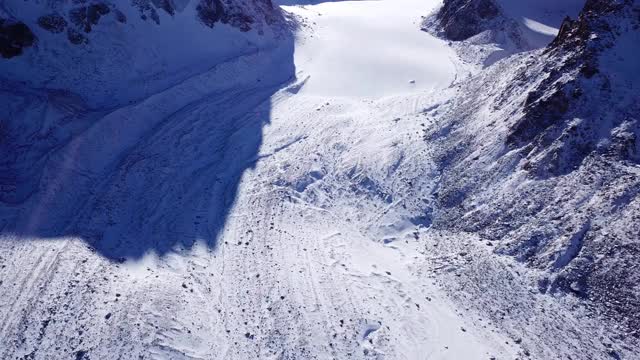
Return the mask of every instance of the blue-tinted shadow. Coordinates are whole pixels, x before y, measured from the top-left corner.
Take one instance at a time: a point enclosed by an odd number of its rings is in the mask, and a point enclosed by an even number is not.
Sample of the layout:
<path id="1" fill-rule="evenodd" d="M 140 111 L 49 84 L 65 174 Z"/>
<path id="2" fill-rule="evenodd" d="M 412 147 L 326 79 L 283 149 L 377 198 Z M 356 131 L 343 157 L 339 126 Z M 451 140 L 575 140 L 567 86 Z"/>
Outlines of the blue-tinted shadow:
<path id="1" fill-rule="evenodd" d="M 82 238 L 96 252 L 113 261 L 139 258 L 147 253 L 154 252 L 160 255 L 191 248 L 196 242 L 204 242 L 213 250 L 236 198 L 243 173 L 255 166 L 263 138 L 263 127 L 271 117 L 271 96 L 294 78 L 293 41 L 291 35 L 283 37 L 279 51 L 259 51 L 244 62 L 248 70 L 229 75 L 246 77 L 242 86 L 199 91 L 200 96 L 181 103 L 139 101 L 135 104 L 106 110 L 88 108 L 77 94 L 47 89 L 30 89 L 6 82 L 0 84 L 0 233 L 4 241 L 19 241 L 30 238 L 53 239 L 64 237 Z M 158 120 L 158 106 L 175 106 Z M 135 137 L 132 142 L 132 133 L 127 124 L 135 124 Z"/>

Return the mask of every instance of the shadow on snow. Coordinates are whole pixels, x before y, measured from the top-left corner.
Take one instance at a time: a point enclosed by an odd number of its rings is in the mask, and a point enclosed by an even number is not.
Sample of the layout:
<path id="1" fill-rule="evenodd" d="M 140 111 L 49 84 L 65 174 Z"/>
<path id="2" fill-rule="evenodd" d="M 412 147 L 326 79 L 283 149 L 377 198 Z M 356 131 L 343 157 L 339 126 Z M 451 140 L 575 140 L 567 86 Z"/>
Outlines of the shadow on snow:
<path id="1" fill-rule="evenodd" d="M 174 88 L 149 105 L 150 99 L 118 109 L 107 111 L 85 109 L 78 97 L 61 91 L 27 89 L 21 91 L 4 83 L 0 88 L 3 118 L 0 124 L 0 232 L 5 242 L 10 239 L 80 237 L 98 253 L 114 262 L 138 258 L 151 251 L 161 256 L 173 250 L 189 249 L 200 240 L 213 249 L 235 200 L 243 173 L 255 166 L 262 141 L 262 128 L 270 119 L 272 95 L 294 77 L 293 41 L 290 35 L 285 39 L 277 55 L 267 52 L 255 55 L 243 63 L 247 70 L 233 76 L 249 76 L 244 85 L 215 90 L 176 105 L 163 118 L 156 118 L 158 112 L 174 95 L 178 98 L 185 92 Z M 131 132 L 127 124 L 137 122 L 144 125 Z M 272 60 L 261 61 L 267 56 L 274 56 Z M 118 116 L 118 122 L 108 123 Z"/>

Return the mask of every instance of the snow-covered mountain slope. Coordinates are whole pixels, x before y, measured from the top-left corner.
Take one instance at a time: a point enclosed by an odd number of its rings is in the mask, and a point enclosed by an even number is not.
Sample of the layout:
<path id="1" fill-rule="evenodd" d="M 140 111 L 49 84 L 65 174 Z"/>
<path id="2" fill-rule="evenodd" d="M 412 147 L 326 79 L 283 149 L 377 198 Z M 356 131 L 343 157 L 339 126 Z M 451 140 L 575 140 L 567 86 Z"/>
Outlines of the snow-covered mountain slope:
<path id="1" fill-rule="evenodd" d="M 414 267 L 414 250 L 398 251 L 396 246 L 385 248 L 345 220 L 336 221 L 319 202 L 295 200 L 306 188 L 312 197 L 313 182 L 333 184 L 322 180 L 324 169 L 306 174 L 313 148 L 299 152 L 307 137 L 322 142 L 333 128 L 354 131 L 339 116 L 319 127 L 329 113 L 317 110 L 331 100 L 325 97 L 295 95 L 304 86 L 301 82 L 275 92 L 292 74 L 292 49 L 283 38 L 279 47 L 235 58 L 134 103 L 106 110 L 92 108 L 78 95 L 66 91 L 5 85 L 1 104 L 12 120 L 2 124 L 7 139 L 2 152 L 10 157 L 3 170 L 2 242 L 0 350 L 3 358 L 111 358 L 134 357 L 167 358 L 362 357 L 411 357 L 423 352 L 444 358 L 470 357 L 474 354 L 515 354 L 517 347 L 505 345 L 505 335 L 484 334 L 465 318 Z M 343 105 L 355 108 L 361 123 L 371 100 L 344 98 Z M 363 187 L 367 191 L 366 178 L 354 174 Z M 266 121 L 274 124 L 263 130 Z M 369 133 L 378 127 L 372 122 Z M 341 140 L 357 141 L 357 136 Z"/>
<path id="2" fill-rule="evenodd" d="M 638 124 L 640 85 L 635 58 L 640 42 L 640 4 L 636 1 L 608 1 L 588 0 L 577 20 L 564 22 L 557 38 L 545 49 L 512 57 L 495 64 L 460 86 L 461 96 L 451 105 L 440 108 L 435 120 L 437 124 L 426 132 L 425 138 L 434 145 L 442 174 L 438 188 L 432 193 L 435 199 L 434 226 L 479 234 L 482 239 L 494 241 L 495 253 L 512 255 L 519 261 L 540 271 L 532 277 L 541 293 L 570 293 L 582 299 L 594 314 L 603 314 L 617 322 L 622 337 L 638 337 L 640 294 L 636 288 L 640 266 L 638 262 L 640 169 L 638 139 L 640 128 Z"/>
<path id="3" fill-rule="evenodd" d="M 150 2 L 160 18 L 160 25 L 149 17 L 138 25 L 161 27 L 169 21 L 191 21 L 184 31 L 197 31 L 214 43 L 229 42 L 227 57 L 198 58 L 213 49 L 196 47 L 167 72 L 119 97 L 108 97 L 96 83 L 71 89 L 2 80 L 0 146 L 0 358 L 63 359 L 527 359 L 633 359 L 640 349 L 634 328 L 637 227 L 637 146 L 635 61 L 637 1 L 590 1 L 577 22 L 555 23 L 568 8 L 554 7 L 551 13 L 528 2 L 514 10 L 500 2 L 499 15 L 520 35 L 531 21 L 562 30 L 548 49 L 519 48 L 488 59 L 501 45 L 499 37 L 475 36 L 451 43 L 420 30 L 422 20 L 441 4 L 435 0 L 395 0 L 330 2 L 283 0 L 285 14 L 273 9 L 277 21 L 247 30 L 223 18 L 211 28 L 200 18 L 178 10 L 177 2 Z M 15 34 L 9 52 L 31 41 L 20 20 L 34 30 L 33 23 L 16 13 L 0 35 Z M 35 29 L 33 41 L 18 54 L 0 62 L 5 75 L 46 45 Z M 221 6 L 244 5 L 242 14 L 260 19 L 269 1 L 231 1 Z M 87 33 L 89 44 L 103 21 Z M 177 55 L 157 52 L 157 60 Z M 155 39 L 141 35 L 153 48 Z M 168 5 L 175 15 L 163 15 Z"/>
<path id="4" fill-rule="evenodd" d="M 57 0 L 51 1 L 21 0 L 7 0 L 0 3 L 0 19 L 5 29 L 20 24 L 33 39 L 32 44 L 18 47 L 20 54 L 4 51 L 0 69 L 0 79 L 35 88 L 68 90 L 80 95 L 91 107 L 111 107 L 137 101 L 167 88 L 186 78 L 200 73 L 223 61 L 240 55 L 249 54 L 274 45 L 282 34 L 282 17 L 269 0 L 235 0 L 227 3 L 217 0 L 127 0 L 96 1 Z M 21 34 L 5 30 L 6 43 L 23 43 Z M 0 48 L 17 48 L 13 46 L 0 44 Z"/>
<path id="5" fill-rule="evenodd" d="M 405 165 L 423 171 L 404 159 L 397 146 L 404 138 L 423 143 L 412 127 L 398 133 L 398 117 L 411 118 L 427 95 L 448 86 L 450 74 L 423 85 L 401 78 L 393 88 L 349 96 L 329 97 L 314 89 L 322 87 L 329 57 L 310 58 L 304 50 L 295 60 L 300 79 L 286 86 L 293 73 L 293 49 L 284 37 L 277 47 L 234 58 L 132 104 L 106 110 L 92 108 L 79 96 L 67 91 L 5 85 L 2 105 L 12 120 L 3 124 L 8 140 L 1 152 L 11 156 L 3 172 L 1 264 L 0 355 L 4 358 L 26 357 L 37 359 L 64 358 L 250 359 L 255 358 L 414 358 L 423 354 L 437 358 L 512 357 L 522 349 L 503 333 L 483 331 L 494 326 L 459 311 L 434 284 L 412 233 L 420 219 L 380 219 L 382 207 L 396 208 L 401 204 L 386 195 L 387 185 L 377 184 L 379 174 L 391 176 Z M 423 7 L 414 0 L 381 2 L 375 16 L 385 16 L 385 8 L 410 19 Z M 296 45 L 301 47 L 313 37 L 331 34 L 330 26 L 300 31 Z M 427 37 L 424 43 L 444 58 L 452 54 L 440 40 Z M 360 4 L 346 2 L 332 14 L 353 14 Z M 299 20 L 311 25 L 324 10 L 298 15 Z M 394 68 L 374 66 L 362 69 L 371 76 Z M 363 76 L 344 72 L 344 85 Z M 380 48 L 399 44 L 390 35 Z M 429 68 L 415 67 L 415 78 L 427 82 L 419 73 Z M 417 27 L 409 45 L 423 35 Z M 406 34 L 406 25 L 390 28 Z M 353 29 L 363 24 L 351 16 Z M 404 237 L 414 239 L 411 246 L 400 241 Z M 354 40 L 362 40 L 362 34 L 354 33 Z"/>

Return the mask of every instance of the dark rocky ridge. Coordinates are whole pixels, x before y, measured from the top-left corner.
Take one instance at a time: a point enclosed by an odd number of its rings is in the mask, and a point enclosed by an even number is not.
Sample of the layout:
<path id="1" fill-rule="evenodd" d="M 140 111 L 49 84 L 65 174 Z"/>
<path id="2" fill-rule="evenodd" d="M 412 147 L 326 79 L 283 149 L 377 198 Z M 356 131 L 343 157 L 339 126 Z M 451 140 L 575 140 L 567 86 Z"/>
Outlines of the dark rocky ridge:
<path id="1" fill-rule="evenodd" d="M 72 9 L 69 13 L 69 17 L 72 23 L 76 25 L 76 27 L 81 28 L 86 33 L 91 32 L 93 26 L 97 25 L 101 17 L 111 12 L 110 8 L 104 3 L 95 3 L 88 6 L 84 6 Z"/>
<path id="2" fill-rule="evenodd" d="M 627 319 L 631 329 L 640 327 L 640 294 L 632 290 L 639 280 L 640 232 L 637 204 L 640 185 L 637 173 L 620 171 L 623 167 L 640 165 L 639 141 L 640 126 L 636 117 L 640 112 L 637 82 L 626 89 L 615 89 L 623 86 L 619 76 L 631 75 L 615 73 L 603 64 L 620 38 L 629 32 L 638 33 L 640 7 L 637 1 L 630 0 L 620 1 L 588 0 L 578 20 L 566 20 L 557 38 L 546 50 L 549 64 L 544 70 L 549 74 L 527 98 L 523 117 L 515 123 L 507 139 L 507 145 L 520 149 L 524 159 L 522 167 L 535 178 L 543 179 L 566 175 L 587 166 L 595 166 L 585 172 L 596 174 L 602 169 L 604 177 L 602 183 L 585 183 L 613 200 L 612 211 L 627 207 L 634 209 L 625 215 L 632 227 L 618 236 L 613 236 L 590 223 L 590 218 L 597 216 L 594 209 L 584 209 L 582 229 L 576 229 L 570 242 L 575 249 L 567 248 L 568 259 L 558 258 L 554 263 L 555 268 L 561 269 L 564 274 L 551 283 L 552 288 L 571 292 L 599 303 L 621 320 Z M 611 192 L 610 184 L 618 183 L 623 193 Z M 631 99 L 624 99 L 622 94 L 634 94 Z M 630 53 L 640 50 L 637 43 Z M 628 57 L 622 60 L 630 62 L 636 61 Z M 565 74 L 576 74 L 567 80 Z M 598 161 L 598 168 L 589 161 Z M 577 118 L 583 119 L 578 124 L 573 120 Z"/>
<path id="3" fill-rule="evenodd" d="M 65 18 L 57 14 L 52 14 L 48 15 L 42 16 L 38 19 L 38 25 L 44 29 L 53 33 L 60 33 L 64 31 L 67 26 L 67 22 Z"/>
<path id="4" fill-rule="evenodd" d="M 513 126 L 506 143 L 511 147 L 544 149 L 564 134 L 577 131 L 577 128 L 571 128 L 569 115 L 585 117 L 594 123 L 581 125 L 582 129 L 594 129 L 600 125 L 594 117 L 584 113 L 584 109 L 590 109 L 589 104 L 611 102 L 611 110 L 618 106 L 612 98 L 612 80 L 609 74 L 600 72 L 600 57 L 615 45 L 618 34 L 630 31 L 638 32 L 638 29 L 628 28 L 616 24 L 619 19 L 633 19 L 634 7 L 632 0 L 617 2 L 594 0 L 588 0 L 578 20 L 566 19 L 559 34 L 552 44 L 545 50 L 548 61 L 544 69 L 548 75 L 537 88 L 530 92 L 524 105 L 525 115 Z M 556 154 L 555 159 L 566 159 L 570 162 L 563 164 L 541 161 L 527 163 L 528 170 L 541 176 L 545 174 L 556 176 L 579 165 L 587 155 L 596 150 L 594 143 L 565 141 L 565 147 L 558 150 L 573 152 L 562 156 Z M 629 149 L 618 153 L 620 160 L 639 161 L 633 144 L 625 141 Z M 624 118 L 616 118 L 610 126 L 614 128 L 620 125 Z M 630 26 L 638 26 L 640 22 L 636 19 Z M 566 74 L 576 74 L 569 79 L 564 79 Z M 533 151 L 527 155 L 531 158 L 538 153 Z M 599 89 L 591 93 L 586 89 Z M 539 167 L 544 163 L 544 168 Z"/>
<path id="5" fill-rule="evenodd" d="M 221 20 L 225 14 L 224 8 L 220 0 L 201 0 L 197 7 L 198 14 L 200 21 L 209 27 L 214 27 L 215 23 Z"/>
<path id="6" fill-rule="evenodd" d="M 495 28 L 501 14 L 499 7 L 493 0 L 445 0 L 443 5 L 436 15 L 436 19 L 440 28 L 443 32 L 444 37 L 450 40 L 457 41 L 465 40 L 486 30 Z"/>
<path id="7" fill-rule="evenodd" d="M 220 22 L 224 24 L 228 24 L 245 32 L 251 30 L 251 25 L 255 22 L 254 18 L 242 12 L 240 8 L 233 6 L 225 7 L 221 0 L 200 0 L 197 8 L 199 20 L 207 26 L 213 28 L 216 23 Z M 267 16 L 267 23 L 271 23 L 275 20 Z"/>
<path id="8" fill-rule="evenodd" d="M 0 18 L 14 16 L 2 28 L 2 40 L 3 56 L 0 60 L 7 62 L 1 75 L 5 83 L 25 83 L 28 87 L 71 91 L 82 96 L 87 103 L 99 107 L 114 103 L 123 104 L 161 90 L 180 78 L 202 72 L 221 61 L 250 53 L 257 48 L 270 47 L 289 37 L 289 29 L 281 11 L 268 0 L 226 0 L 222 1 L 194 0 L 51 0 L 45 1 L 22 0 L 0 3 Z M 211 4 L 213 8 L 203 12 L 200 16 L 198 4 Z"/>
<path id="9" fill-rule="evenodd" d="M 238 1 L 206 0 L 199 0 L 196 7 L 198 19 L 205 25 L 212 28 L 218 22 L 230 25 L 246 32 L 252 29 L 251 25 L 259 20 L 253 15 L 246 11 L 248 7 L 247 2 L 242 0 Z M 133 0 L 133 3 L 139 10 L 143 19 L 151 18 L 155 22 L 159 24 L 160 20 L 156 10 L 161 10 L 172 16 L 181 11 L 172 0 Z M 259 1 L 253 1 L 250 5 L 259 7 L 266 23 L 270 24 L 276 21 L 278 17 L 270 0 L 263 0 Z"/>
<path id="10" fill-rule="evenodd" d="M 522 26 L 514 19 L 507 15 L 496 0 L 444 0 L 443 5 L 433 14 L 422 19 L 421 30 L 453 42 L 464 42 L 472 47 L 479 46 L 483 44 L 492 43 L 499 45 L 500 50 L 475 52 L 473 61 L 468 57 L 475 51 L 468 47 L 461 48 L 457 50 L 463 57 L 472 62 L 482 62 L 489 65 L 513 53 L 530 50 L 541 46 L 528 42 L 523 35 Z"/>

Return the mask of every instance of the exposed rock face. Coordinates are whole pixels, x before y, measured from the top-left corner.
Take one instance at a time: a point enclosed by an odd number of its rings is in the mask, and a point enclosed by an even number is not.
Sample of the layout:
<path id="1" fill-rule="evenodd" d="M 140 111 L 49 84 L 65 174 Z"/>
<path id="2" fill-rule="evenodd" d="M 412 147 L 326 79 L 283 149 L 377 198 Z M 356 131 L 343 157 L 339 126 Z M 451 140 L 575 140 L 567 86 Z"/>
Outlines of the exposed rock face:
<path id="1" fill-rule="evenodd" d="M 483 31 L 490 29 L 500 14 L 499 8 L 493 0 L 445 0 L 443 6 L 436 17 L 446 38 L 455 41 L 465 40 Z"/>
<path id="2" fill-rule="evenodd" d="M 197 0 L 196 10 L 198 19 L 208 27 L 213 28 L 216 23 L 228 24 L 245 32 L 252 29 L 251 25 L 262 20 L 255 15 L 263 16 L 266 23 L 272 23 L 277 17 L 270 0 L 253 1 L 241 0 L 232 1 L 210 0 Z M 160 9 L 172 16 L 183 9 L 171 0 L 133 0 L 133 2 L 139 9 L 144 19 L 150 18 L 157 23 L 160 21 L 156 9 Z M 257 14 L 249 9 L 254 8 L 260 9 Z"/>
<path id="3" fill-rule="evenodd" d="M 540 291 L 578 296 L 599 312 L 618 320 L 633 336 L 640 337 L 640 292 L 637 288 L 640 278 L 640 97 L 640 77 L 636 57 L 640 50 L 640 0 L 588 0 L 578 19 L 565 21 L 558 36 L 547 48 L 534 53 L 517 55 L 490 68 L 464 85 L 465 94 L 447 116 L 450 121 L 426 135 L 432 140 L 440 141 L 441 184 L 435 195 L 434 226 L 477 233 L 488 239 L 498 241 L 496 253 L 509 255 L 541 270 Z"/>
<path id="4" fill-rule="evenodd" d="M 150 19 L 156 23 L 156 24 L 160 24 L 160 19 L 154 3 L 149 0 L 132 0 L 131 4 L 137 8 L 140 14 L 140 18 L 143 20 L 147 20 Z M 173 9 L 171 9 L 170 14 L 173 13 Z"/>
<path id="5" fill-rule="evenodd" d="M 640 324 L 640 294 L 633 290 L 640 278 L 639 256 L 640 252 L 639 200 L 640 180 L 636 171 L 630 171 L 640 164 L 639 140 L 640 134 L 640 97 L 638 76 L 620 67 L 621 62 L 635 63 L 633 57 L 640 49 L 640 3 L 632 0 L 616 1 L 588 0 L 578 20 L 567 20 L 557 38 L 547 50 L 549 64 L 545 70 L 548 75 L 530 95 L 524 109 L 524 116 L 514 124 L 506 142 L 509 146 L 520 148 L 525 158 L 522 166 L 533 178 L 544 179 L 584 171 L 583 184 L 594 188 L 602 203 L 609 204 L 604 209 L 597 203 L 580 207 L 583 212 L 573 216 L 583 218 L 581 227 L 575 229 L 564 254 L 555 260 L 554 267 L 560 274 L 551 285 L 551 289 L 568 291 L 604 304 L 606 309 L 622 319 L 630 320 L 629 325 L 637 329 Z M 610 215 L 627 223 L 610 230 L 606 223 L 590 222 L 591 218 L 598 218 L 603 210 L 610 211 Z M 626 48 L 621 51 L 616 47 L 620 42 Z M 555 60 L 559 65 L 551 66 Z"/>
<path id="6" fill-rule="evenodd" d="M 640 22 L 634 15 L 633 0 L 617 2 L 596 0 L 589 0 L 577 21 L 566 19 L 558 36 L 546 50 L 549 60 L 544 71 L 549 75 L 535 89 L 528 94 L 524 109 L 526 114 L 513 126 L 506 143 L 511 147 L 533 146 L 541 151 L 563 136 L 564 146 L 554 154 L 555 162 L 533 161 L 527 163 L 527 170 L 540 176 L 558 176 L 577 166 L 596 149 L 597 144 L 591 141 L 572 142 L 568 134 L 581 130 L 594 130 L 601 125 L 599 120 L 590 117 L 591 124 L 582 123 L 579 127 L 571 122 L 574 116 L 587 117 L 584 110 L 592 111 L 589 105 L 605 101 L 610 102 L 612 106 L 609 111 L 618 107 L 613 98 L 615 90 L 612 86 L 612 76 L 620 75 L 600 71 L 601 61 L 607 61 L 608 53 L 625 34 L 639 33 L 637 27 Z M 609 125 L 614 128 L 620 125 L 625 119 L 617 118 Z M 630 149 L 625 156 L 631 160 L 638 156 Z M 619 19 L 629 19 L 628 23 Z"/>
<path id="7" fill-rule="evenodd" d="M 28 26 L 22 22 L 5 19 L 0 18 L 0 53 L 3 58 L 10 58 L 21 55 L 23 53 L 23 49 L 32 46 L 36 41 L 36 37 Z"/>
<path id="8" fill-rule="evenodd" d="M 88 41 L 87 37 L 84 35 L 79 31 L 73 28 L 69 28 L 67 31 L 67 38 L 71 44 L 78 45 L 85 43 L 89 42 Z"/>

